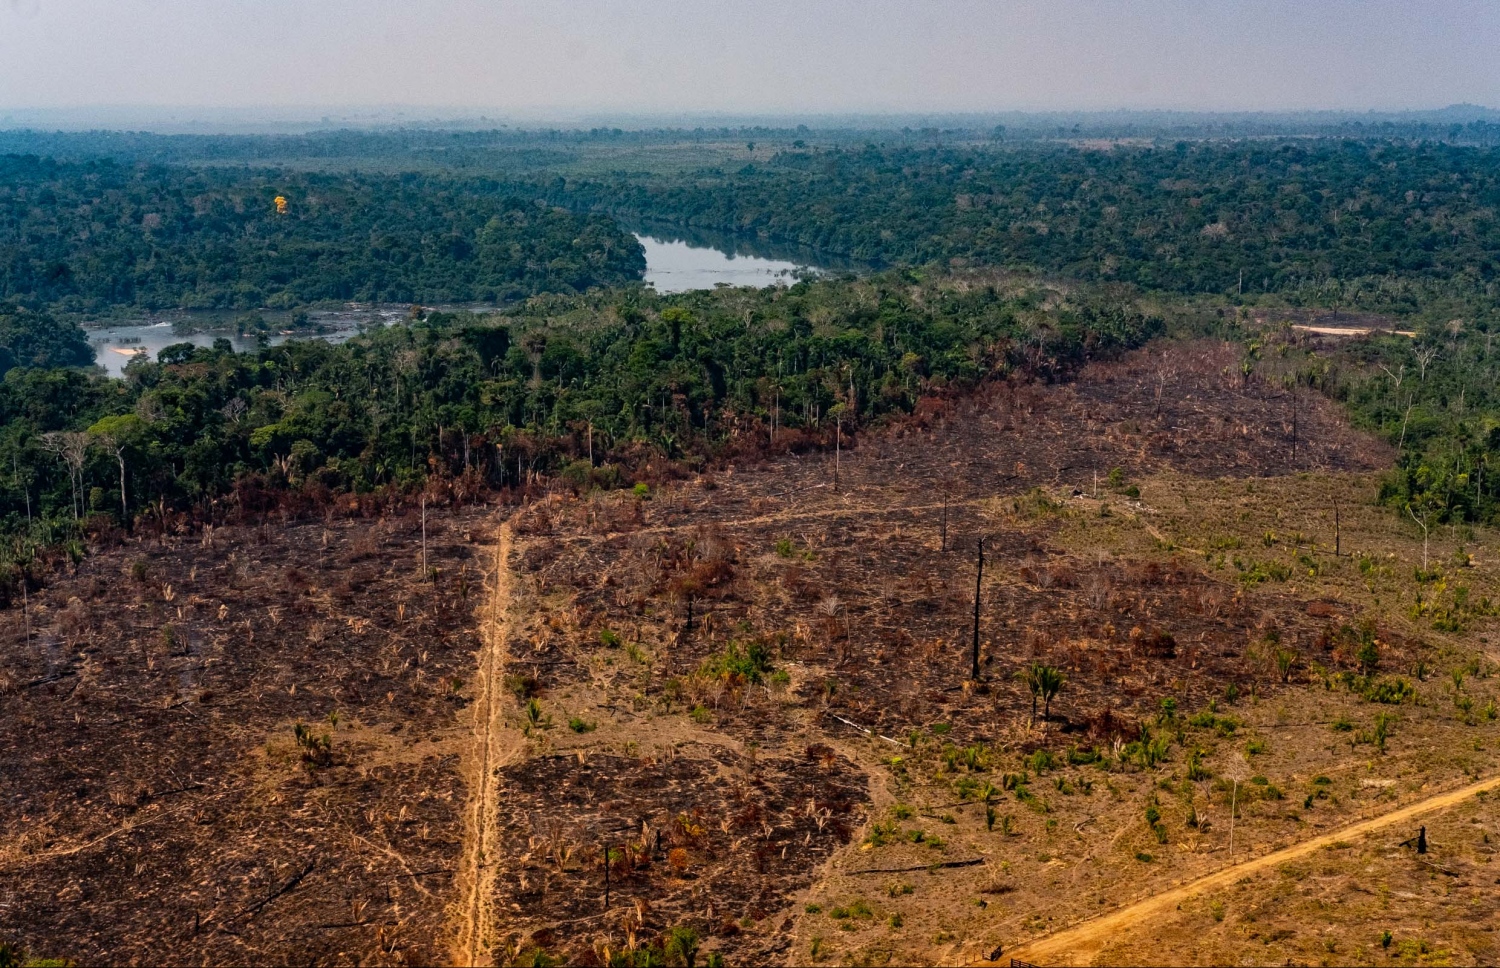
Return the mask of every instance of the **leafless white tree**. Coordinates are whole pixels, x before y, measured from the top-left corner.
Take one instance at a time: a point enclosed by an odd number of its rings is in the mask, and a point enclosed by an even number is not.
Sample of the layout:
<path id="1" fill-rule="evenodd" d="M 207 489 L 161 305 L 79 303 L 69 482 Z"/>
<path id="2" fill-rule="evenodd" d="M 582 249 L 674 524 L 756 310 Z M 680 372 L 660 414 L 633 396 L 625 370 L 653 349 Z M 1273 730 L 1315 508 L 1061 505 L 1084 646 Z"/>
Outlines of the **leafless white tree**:
<path id="1" fill-rule="evenodd" d="M 43 434 L 41 438 L 42 447 L 59 458 L 69 470 L 70 482 L 72 489 L 72 505 L 75 521 L 81 517 L 79 492 L 80 494 L 82 470 L 87 454 L 89 439 L 86 434 L 79 432 L 54 431 Z"/>

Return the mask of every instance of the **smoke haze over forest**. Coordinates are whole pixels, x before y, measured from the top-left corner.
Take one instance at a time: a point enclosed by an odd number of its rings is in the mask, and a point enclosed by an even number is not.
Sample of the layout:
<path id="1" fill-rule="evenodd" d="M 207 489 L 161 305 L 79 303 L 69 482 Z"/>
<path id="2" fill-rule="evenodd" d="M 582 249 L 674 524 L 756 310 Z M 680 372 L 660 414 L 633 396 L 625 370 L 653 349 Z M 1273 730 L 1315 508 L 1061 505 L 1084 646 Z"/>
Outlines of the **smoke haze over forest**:
<path id="1" fill-rule="evenodd" d="M 614 114 L 971 112 L 1142 109 L 1214 110 L 1411 109 L 1500 102 L 1500 66 L 1490 54 L 1500 41 L 1500 21 L 1489 4 L 1460 0 L 1291 3 L 1156 0 L 1104 6 L 1079 0 L 999 4 L 954 0 L 793 3 L 786 0 L 739 2 L 545 0 L 523 3 L 435 0 L 418 5 L 383 0 L 333 0 L 313 5 L 276 0 L 224 0 L 210 4 L 173 0 L 5 0 L 0 15 L 0 124 L 128 124 L 157 127 L 194 119 L 355 123 L 458 117 L 559 120 Z"/>

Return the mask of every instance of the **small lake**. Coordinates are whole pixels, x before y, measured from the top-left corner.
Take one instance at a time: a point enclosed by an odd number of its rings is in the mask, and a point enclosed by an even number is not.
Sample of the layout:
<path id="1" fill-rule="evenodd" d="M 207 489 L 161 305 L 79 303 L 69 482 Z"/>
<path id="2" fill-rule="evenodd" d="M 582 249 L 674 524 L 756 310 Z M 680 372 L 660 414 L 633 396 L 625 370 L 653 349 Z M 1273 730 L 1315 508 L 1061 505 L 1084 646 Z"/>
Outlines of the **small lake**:
<path id="1" fill-rule="evenodd" d="M 735 237 L 644 223 L 634 231 L 645 250 L 647 265 L 643 281 L 662 294 L 714 288 L 719 285 L 763 287 L 794 284 L 800 277 L 832 269 L 855 270 L 853 264 L 792 247 L 747 243 Z M 260 344 L 255 336 L 232 332 L 238 319 L 249 314 L 242 312 L 178 312 L 101 326 L 84 325 L 97 361 L 112 376 L 121 376 L 126 365 L 142 351 L 154 359 L 167 346 L 184 343 L 207 348 L 218 339 L 228 339 L 236 352 L 254 352 Z M 294 332 L 284 330 L 289 314 L 261 312 L 268 324 L 267 345 L 277 345 L 291 339 L 318 339 L 339 344 L 369 327 L 400 322 L 410 309 L 403 305 L 308 311 L 309 325 Z M 479 312 L 493 311 L 493 307 L 467 307 Z"/>
<path id="2" fill-rule="evenodd" d="M 762 287 L 774 285 L 788 285 L 797 281 L 797 274 L 810 268 L 793 262 L 748 255 L 739 255 L 714 248 L 694 246 L 684 241 L 637 235 L 645 250 L 647 264 L 644 281 L 658 292 L 664 294 L 714 288 L 719 285 Z"/>
<path id="3" fill-rule="evenodd" d="M 782 245 L 720 233 L 650 222 L 639 222 L 629 227 L 644 247 L 647 265 L 644 281 L 661 294 L 713 288 L 720 285 L 763 287 L 794 284 L 801 277 L 827 271 L 858 271 L 854 263 L 797 246 Z"/>

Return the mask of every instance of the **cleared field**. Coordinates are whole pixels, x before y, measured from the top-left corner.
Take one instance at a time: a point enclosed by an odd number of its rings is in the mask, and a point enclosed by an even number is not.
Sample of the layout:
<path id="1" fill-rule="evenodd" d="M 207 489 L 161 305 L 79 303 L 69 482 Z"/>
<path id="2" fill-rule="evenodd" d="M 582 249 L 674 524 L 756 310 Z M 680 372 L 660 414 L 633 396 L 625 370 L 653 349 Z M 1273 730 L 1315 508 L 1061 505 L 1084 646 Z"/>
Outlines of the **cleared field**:
<path id="1" fill-rule="evenodd" d="M 238 531 L 102 553 L 32 602 L 30 617 L 5 613 L 6 702 L 19 713 L 0 722 L 0 751 L 19 780 L 0 805 L 0 930 L 35 951 L 89 960 L 292 960 L 309 963 L 685 961 L 885 964 L 974 962 L 1203 876 L 1500 773 L 1492 635 L 1500 578 L 1489 532 L 1435 532 L 1426 551 L 1414 527 L 1369 502 L 1389 453 L 1314 400 L 1300 413 L 1295 454 L 1284 397 L 1238 375 L 1232 349 L 1204 342 L 1152 347 L 1058 385 L 996 384 L 972 399 L 937 401 L 833 455 L 789 456 L 642 493 L 554 494 L 519 509 L 429 509 L 427 553 L 438 577 L 421 581 L 421 524 L 414 514 Z M 1388 950 L 1458 963 L 1494 960 L 1474 919 L 1486 903 L 1441 870 L 1424 882 L 1413 858 L 1370 841 L 1308 859 L 1325 890 L 1268 912 L 1280 873 L 1201 899 L 1126 933 L 1095 955 L 1102 960 L 1345 960 L 1370 946 L 1371 911 L 1331 903 L 1329 891 L 1384 878 L 1417 898 Z M 1432 862 L 1478 886 L 1485 841 L 1447 828 L 1470 804 L 1431 822 Z M 1037 703 L 1018 674 L 1039 663 L 1064 677 L 1057 695 Z M 972 677 L 976 538 L 986 536 L 977 678 Z"/>
<path id="2" fill-rule="evenodd" d="M 1483 886 L 1485 870 L 1474 868 L 1493 857 L 1486 825 L 1493 825 L 1495 811 L 1482 809 L 1500 784 L 1500 777 L 1491 777 L 1243 862 L 1039 940 L 1014 952 L 1018 959 L 1053 964 L 1087 964 L 1101 957 L 1106 963 L 1225 964 L 1242 958 L 1243 939 L 1257 940 L 1290 959 L 1334 963 L 1329 956 L 1340 955 L 1339 963 L 1373 963 L 1368 925 L 1383 921 L 1388 925 L 1378 936 L 1379 947 L 1388 951 L 1396 940 L 1391 925 L 1403 934 L 1400 945 L 1385 957 L 1451 960 L 1454 954 L 1443 943 L 1458 947 L 1460 954 L 1487 959 L 1495 945 L 1481 933 L 1460 929 L 1443 903 L 1423 905 L 1421 893 L 1400 892 L 1401 900 L 1417 901 L 1418 917 L 1390 904 L 1390 879 L 1422 882 L 1441 874 L 1454 879 L 1479 924 L 1489 923 L 1497 913 Z M 1179 919 L 1174 912 L 1203 908 L 1216 924 L 1225 921 L 1228 894 L 1243 911 L 1237 931 L 1224 932 L 1205 945 L 1202 925 L 1171 924 L 1171 929 L 1193 931 L 1194 941 L 1163 944 L 1162 928 Z M 1364 885 L 1366 876 L 1378 871 L 1382 904 L 1362 906 L 1363 920 L 1332 925 L 1317 913 L 1342 900 L 1350 892 L 1377 895 Z M 1449 867 L 1426 858 L 1414 849 L 1412 839 L 1394 841 L 1418 821 L 1429 821 L 1444 845 Z M 1338 863 L 1321 865 L 1324 876 L 1302 890 L 1297 885 L 1314 871 L 1303 862 L 1319 860 L 1325 852 L 1348 851 L 1363 847 L 1355 856 L 1366 865 L 1359 875 L 1341 874 Z M 1433 913 L 1439 914 L 1438 935 L 1446 935 L 1436 947 L 1423 935 Z M 1418 829 L 1428 851 L 1434 846 L 1424 822 Z M 1268 914 L 1277 919 L 1278 927 L 1256 927 Z M 1450 812 L 1469 823 L 1467 831 L 1455 824 Z M 1288 894 L 1305 904 L 1287 903 Z"/>

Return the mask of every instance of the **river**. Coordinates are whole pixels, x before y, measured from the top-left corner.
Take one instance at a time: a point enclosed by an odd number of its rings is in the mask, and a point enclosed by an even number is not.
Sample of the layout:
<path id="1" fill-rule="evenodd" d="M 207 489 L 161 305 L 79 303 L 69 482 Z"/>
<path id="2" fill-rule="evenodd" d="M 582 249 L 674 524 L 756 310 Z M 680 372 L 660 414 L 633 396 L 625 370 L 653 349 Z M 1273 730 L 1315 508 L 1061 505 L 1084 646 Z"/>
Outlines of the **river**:
<path id="1" fill-rule="evenodd" d="M 746 243 L 733 237 L 652 225 L 639 227 L 635 233 L 645 249 L 647 265 L 643 281 L 662 294 L 714 288 L 719 285 L 762 287 L 793 284 L 801 276 L 830 268 L 853 268 L 799 249 Z M 121 376 L 126 365 L 139 353 L 148 353 L 152 359 L 166 346 L 185 343 L 208 348 L 218 339 L 228 339 L 234 351 L 254 351 L 259 344 L 254 335 L 240 335 L 232 331 L 235 321 L 246 313 L 180 311 L 96 327 L 84 324 L 97 361 L 112 376 Z M 265 341 L 272 346 L 290 339 L 319 339 L 336 343 L 349 339 L 368 325 L 396 323 L 406 316 L 409 307 L 375 306 L 309 311 L 309 327 L 295 332 L 278 329 L 287 324 L 288 313 L 262 313 L 271 327 Z"/>
<path id="2" fill-rule="evenodd" d="M 645 249 L 647 266 L 644 281 L 658 292 L 664 294 L 714 288 L 719 285 L 764 287 L 795 282 L 799 273 L 810 270 L 808 264 L 729 251 L 717 248 L 691 244 L 683 239 L 656 237 L 637 233 L 637 237 Z"/>
<path id="3" fill-rule="evenodd" d="M 227 339 L 236 352 L 253 352 L 259 345 L 257 336 L 233 333 L 233 321 L 238 317 L 255 314 L 218 312 L 212 313 L 179 311 L 94 328 L 86 323 L 86 335 L 95 352 L 96 362 L 104 367 L 110 376 L 121 376 L 126 365 L 139 354 L 146 353 L 153 359 L 167 346 L 185 343 L 208 348 L 218 339 Z M 357 334 L 366 325 L 395 323 L 407 314 L 409 307 L 380 307 L 309 311 L 309 328 L 294 332 L 273 330 L 266 335 L 267 345 L 275 345 L 294 338 L 319 339 L 334 343 L 342 342 Z M 261 313 L 273 327 L 288 314 Z M 179 329 L 185 325 L 200 331 L 185 333 Z"/>

